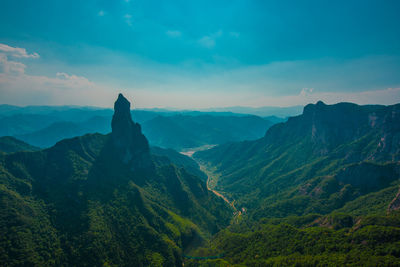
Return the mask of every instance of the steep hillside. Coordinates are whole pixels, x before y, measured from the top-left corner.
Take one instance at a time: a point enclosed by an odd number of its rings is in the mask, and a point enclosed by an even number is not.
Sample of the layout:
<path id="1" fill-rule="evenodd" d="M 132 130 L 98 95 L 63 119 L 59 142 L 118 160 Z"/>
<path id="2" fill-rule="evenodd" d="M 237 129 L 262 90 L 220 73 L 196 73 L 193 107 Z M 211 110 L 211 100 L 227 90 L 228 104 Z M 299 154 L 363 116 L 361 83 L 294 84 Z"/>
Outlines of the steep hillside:
<path id="1" fill-rule="evenodd" d="M 4 137 L 0 137 L 0 152 L 9 153 L 11 153 L 19 151 L 36 151 L 40 149 L 15 138 L 10 136 L 2 136 Z"/>
<path id="2" fill-rule="evenodd" d="M 157 147 L 151 147 L 151 154 L 156 155 L 161 157 L 165 157 L 175 165 L 179 167 L 183 168 L 190 173 L 201 178 L 205 181 L 207 180 L 207 175 L 203 172 L 200 169 L 200 167 L 196 161 L 189 157 L 180 153 L 179 153 L 172 149 L 165 149 Z"/>
<path id="3" fill-rule="evenodd" d="M 129 103 L 121 94 L 115 104 L 115 112 L 112 122 L 112 133 L 108 135 L 92 134 L 61 141 L 51 148 L 35 152 L 20 152 L 2 155 L 0 159 L 0 247 L 0 266 L 26 265 L 107 266 L 111 265 L 126 266 L 181 266 L 183 250 L 229 224 L 231 211 L 224 201 L 207 190 L 206 185 L 200 178 L 171 163 L 168 158 L 152 155 L 146 138 L 141 132 L 140 125 L 131 121 Z"/>
<path id="4" fill-rule="evenodd" d="M 374 193 L 386 197 L 376 203 L 376 209 L 384 213 L 388 204 L 396 196 L 379 192 L 392 186 L 395 193 L 399 183 L 400 137 L 400 104 L 391 106 L 360 106 L 349 103 L 341 103 L 334 105 L 329 105 L 320 102 L 306 106 L 302 115 L 290 118 L 287 122 L 274 125 L 269 129 L 264 137 L 258 140 L 226 144 L 206 151 L 196 152 L 193 156 L 215 170 L 216 174 L 220 175 L 216 189 L 226 192 L 241 205 L 249 208 L 254 218 L 260 218 L 265 216 L 276 217 L 306 214 L 311 212 L 328 213 L 343 206 L 347 203 L 365 195 Z"/>

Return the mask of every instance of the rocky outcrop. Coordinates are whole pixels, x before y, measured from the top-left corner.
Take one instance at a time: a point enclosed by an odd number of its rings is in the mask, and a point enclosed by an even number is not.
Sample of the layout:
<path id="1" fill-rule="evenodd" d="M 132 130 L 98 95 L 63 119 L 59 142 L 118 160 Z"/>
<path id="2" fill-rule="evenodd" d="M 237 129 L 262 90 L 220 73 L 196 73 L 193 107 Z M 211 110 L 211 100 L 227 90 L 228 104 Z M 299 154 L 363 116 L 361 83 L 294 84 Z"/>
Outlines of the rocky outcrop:
<path id="1" fill-rule="evenodd" d="M 388 106 L 378 105 L 366 105 L 362 106 L 351 103 L 340 103 L 332 105 L 327 105 L 320 101 L 315 104 L 310 104 L 304 107 L 303 114 L 295 117 L 290 117 L 286 123 L 277 124 L 271 127 L 267 132 L 265 136 L 265 143 L 270 144 L 276 144 L 287 143 L 288 140 L 292 141 L 297 140 L 300 142 L 308 141 L 314 155 L 320 156 L 326 155 L 335 150 L 342 145 L 357 141 L 369 140 L 368 144 L 361 145 L 362 148 L 368 145 L 368 152 L 366 149 L 364 154 L 356 153 L 352 150 L 343 152 L 348 154 L 340 155 L 340 157 L 346 157 L 348 163 L 360 161 L 365 159 L 375 161 L 391 161 L 395 162 L 400 160 L 400 104 Z"/>
<path id="2" fill-rule="evenodd" d="M 391 202 L 388 207 L 388 212 L 399 210 L 400 210 L 400 188 L 397 194 L 393 200 Z"/>
<path id="3" fill-rule="evenodd" d="M 114 105 L 114 114 L 112 120 L 112 132 L 111 134 L 112 144 L 117 153 L 118 157 L 126 164 L 131 164 L 133 168 L 146 167 L 150 162 L 150 153 L 149 144 L 145 136 L 142 134 L 141 127 L 138 123 L 133 122 L 130 111 L 130 102 L 120 93 Z"/>

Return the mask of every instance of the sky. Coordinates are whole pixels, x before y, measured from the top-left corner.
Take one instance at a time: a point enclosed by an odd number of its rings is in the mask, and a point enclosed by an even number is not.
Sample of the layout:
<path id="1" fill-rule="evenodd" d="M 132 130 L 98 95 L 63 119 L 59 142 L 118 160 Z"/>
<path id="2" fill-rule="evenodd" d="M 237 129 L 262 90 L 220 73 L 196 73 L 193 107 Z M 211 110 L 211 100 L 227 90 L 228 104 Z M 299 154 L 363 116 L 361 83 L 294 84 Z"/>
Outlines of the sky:
<path id="1" fill-rule="evenodd" d="M 329 104 L 345 101 L 361 104 L 394 104 L 400 102 L 400 1 L 394 0 L 299 1 L 237 0 L 182 0 L 168 1 L 138 0 L 67 0 L 2 0 L 0 4 L 0 104 L 27 105 L 85 105 L 111 107 L 119 92 L 123 93 L 139 108 L 167 108 L 190 109 L 237 106 L 284 106 L 303 105 L 321 100 Z"/>

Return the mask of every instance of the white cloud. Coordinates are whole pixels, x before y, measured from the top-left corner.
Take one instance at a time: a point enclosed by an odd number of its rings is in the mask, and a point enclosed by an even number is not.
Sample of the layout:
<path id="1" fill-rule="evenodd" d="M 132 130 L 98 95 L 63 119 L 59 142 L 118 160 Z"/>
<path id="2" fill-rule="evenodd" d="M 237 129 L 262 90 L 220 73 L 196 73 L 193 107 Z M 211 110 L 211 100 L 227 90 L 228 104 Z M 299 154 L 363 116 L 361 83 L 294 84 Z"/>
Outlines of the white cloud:
<path id="1" fill-rule="evenodd" d="M 84 77 L 62 72 L 58 72 L 54 77 L 39 75 L 30 75 L 25 73 L 26 65 L 20 62 L 14 61 L 10 61 L 5 53 L 12 54 L 16 57 L 22 58 L 31 57 L 24 48 L 14 49 L 2 44 L 1 48 L 4 53 L 0 53 L 0 98 L 2 103 L 19 104 L 62 104 L 73 103 L 85 105 L 89 99 L 94 98 L 93 104 L 100 104 L 104 105 L 105 101 L 101 103 L 100 99 L 104 100 L 110 97 L 114 97 L 110 90 L 106 87 L 98 85 Z"/>
<path id="2" fill-rule="evenodd" d="M 180 31 L 176 30 L 168 30 L 167 32 L 166 30 L 166 35 L 172 38 L 176 38 L 181 36 L 182 34 Z"/>
<path id="3" fill-rule="evenodd" d="M 0 52 L 1 52 L 10 56 L 12 56 L 18 58 L 39 58 L 39 54 L 35 53 L 31 54 L 28 54 L 25 48 L 12 47 L 5 44 L 1 44 L 0 42 Z"/>
<path id="4" fill-rule="evenodd" d="M 34 75 L 28 75 L 23 72 L 19 72 L 14 75 L 9 75 L 11 74 L 6 72 L 4 73 L 0 73 L 0 88 L 5 88 L 8 86 L 11 88 L 19 87 L 20 88 L 25 87 L 29 90 L 33 88 L 41 88 L 56 89 L 56 88 L 65 90 L 76 89 L 84 89 L 93 87 L 97 86 L 95 84 L 84 77 L 75 75 L 70 75 L 66 73 L 57 72 L 55 77 L 44 76 Z"/>
<path id="5" fill-rule="evenodd" d="M 4 73 L 0 73 L 0 98 L 2 103 L 22 105 L 40 104 L 63 105 L 71 104 L 78 105 L 91 105 L 110 106 L 112 100 L 115 96 L 116 92 L 105 86 L 99 85 L 91 81 L 84 77 L 75 75 L 70 75 L 66 73 L 57 73 L 55 77 L 30 75 L 25 74 L 15 75 L 8 75 Z"/>
<path id="6" fill-rule="evenodd" d="M 126 23 L 130 26 L 132 26 L 133 25 L 132 20 L 132 15 L 128 14 L 125 14 L 124 17 Z"/>
<path id="7" fill-rule="evenodd" d="M 29 54 L 27 52 L 25 48 L 21 48 L 9 46 L 10 45 L 2 44 L 0 42 L 0 73 L 3 73 L 9 75 L 19 75 L 24 73 L 25 71 L 26 65 L 20 62 L 9 60 L 9 57 L 18 58 L 33 58 L 35 59 L 40 57 L 37 53 Z"/>
<path id="8" fill-rule="evenodd" d="M 198 40 L 198 43 L 202 46 L 209 49 L 214 48 L 216 44 L 216 39 L 222 36 L 222 31 L 220 30 L 212 34 L 205 36 L 204 36 Z"/>
<path id="9" fill-rule="evenodd" d="M 105 12 L 102 10 L 101 9 L 98 13 L 98 16 L 102 16 L 101 17 L 105 15 Z"/>
<path id="10" fill-rule="evenodd" d="M 23 74 L 26 67 L 26 65 L 22 63 L 14 61 L 9 61 L 6 55 L 0 53 L 0 73 L 3 73 L 13 75 Z"/>
<path id="11" fill-rule="evenodd" d="M 115 57 L 115 51 L 109 52 L 100 50 L 99 55 L 111 53 L 115 58 L 110 57 L 101 64 L 94 66 L 73 67 L 73 71 L 64 72 L 64 67 L 47 66 L 47 69 L 57 69 L 49 75 L 29 75 L 30 64 L 17 59 L 0 52 L 0 103 L 25 105 L 38 104 L 65 104 L 111 106 L 118 92 L 122 91 L 134 100 L 135 106 L 146 107 L 172 107 L 189 109 L 234 106 L 280 106 L 303 105 L 321 100 L 329 104 L 345 101 L 361 104 L 392 104 L 400 102 L 400 85 L 397 79 L 385 79 L 390 75 L 394 75 L 398 69 L 400 59 L 381 58 L 359 59 L 349 61 L 337 62 L 330 59 L 314 61 L 298 61 L 276 62 L 264 65 L 240 66 L 228 69 L 215 65 L 204 65 L 200 71 L 196 66 L 197 62 L 187 62 L 184 68 L 137 60 L 132 60 L 124 55 Z M 221 36 L 222 32 L 217 32 L 213 36 Z M 79 73 L 89 73 L 82 77 Z M 373 68 L 368 66 L 380 66 Z"/>
<path id="12" fill-rule="evenodd" d="M 86 78 L 81 76 L 71 75 L 61 72 L 56 73 L 56 75 L 57 78 L 63 81 L 67 81 L 69 86 L 82 86 L 90 87 L 95 85 L 94 83 L 90 81 Z"/>

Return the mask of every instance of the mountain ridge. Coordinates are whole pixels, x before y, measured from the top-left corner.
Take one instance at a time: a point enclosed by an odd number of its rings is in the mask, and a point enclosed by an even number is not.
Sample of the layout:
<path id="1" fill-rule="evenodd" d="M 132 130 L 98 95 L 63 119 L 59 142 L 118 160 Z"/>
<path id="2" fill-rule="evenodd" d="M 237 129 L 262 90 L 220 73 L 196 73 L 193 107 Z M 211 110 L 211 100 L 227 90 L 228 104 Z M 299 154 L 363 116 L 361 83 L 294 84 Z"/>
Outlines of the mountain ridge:
<path id="1" fill-rule="evenodd" d="M 234 114 L 193 112 L 179 113 L 160 113 L 145 111 L 132 110 L 131 115 L 141 126 L 151 145 L 180 150 L 204 145 L 249 139 L 256 139 L 264 135 L 265 131 L 274 123 L 282 120 L 278 118 L 262 118 L 254 116 Z M 36 114 L 32 113 L 11 115 L 0 117 L 0 122 L 3 126 L 0 130 L 0 135 L 10 135 L 28 143 L 42 148 L 46 148 L 65 138 L 69 138 L 89 133 L 98 132 L 104 134 L 111 132 L 111 126 L 112 114 L 107 110 L 67 110 L 52 112 L 48 114 Z"/>
<path id="2" fill-rule="evenodd" d="M 276 212 L 282 216 L 288 211 L 279 212 L 279 206 L 271 207 L 278 198 L 282 204 L 293 206 L 297 202 L 301 210 L 293 213 L 298 215 L 306 212 L 308 206 L 314 207 L 314 212 L 329 212 L 333 208 L 323 207 L 322 201 L 328 201 L 327 197 L 340 192 L 332 192 L 323 199 L 317 201 L 309 196 L 302 196 L 296 193 L 300 186 L 309 183 L 310 179 L 316 179 L 325 184 L 333 176 L 344 167 L 367 161 L 389 168 L 386 162 L 398 162 L 400 158 L 400 104 L 389 106 L 371 105 L 363 106 L 347 103 L 342 103 L 334 105 L 326 105 L 322 102 L 305 106 L 303 115 L 289 118 L 287 122 L 274 125 L 268 130 L 263 138 L 253 141 L 234 143 L 218 146 L 206 151 L 195 152 L 194 157 L 213 168 L 221 175 L 216 189 L 227 192 L 242 205 L 249 206 L 254 208 L 262 206 L 263 212 L 257 211 L 257 218 Z M 344 195 L 340 195 L 342 205 L 347 201 L 355 198 L 361 189 L 357 187 L 344 187 L 344 183 L 333 178 L 335 182 L 341 184 L 338 189 L 348 188 L 353 196 L 346 200 Z"/>

